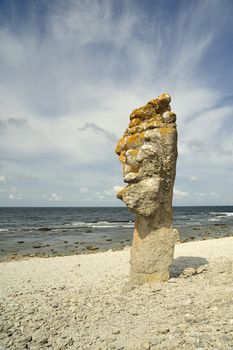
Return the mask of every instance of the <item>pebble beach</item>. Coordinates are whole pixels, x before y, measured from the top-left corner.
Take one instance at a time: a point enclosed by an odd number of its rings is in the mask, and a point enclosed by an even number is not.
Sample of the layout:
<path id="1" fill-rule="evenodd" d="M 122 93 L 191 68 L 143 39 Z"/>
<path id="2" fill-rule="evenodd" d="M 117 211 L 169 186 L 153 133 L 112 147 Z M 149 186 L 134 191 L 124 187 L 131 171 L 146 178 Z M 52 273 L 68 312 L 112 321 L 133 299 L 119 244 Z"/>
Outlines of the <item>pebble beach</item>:
<path id="1" fill-rule="evenodd" d="M 110 251 L 93 254 L 46 258 L 32 258 L 19 261 L 0 262 L 0 269 L 0 349 L 29 349 L 34 350 L 91 349 L 95 350 L 122 349 L 131 350 L 156 349 L 233 349 L 233 237 L 185 243 L 176 245 L 170 280 L 166 283 L 148 284 L 132 289 L 128 284 L 129 272 L 129 248 L 119 251 Z"/>

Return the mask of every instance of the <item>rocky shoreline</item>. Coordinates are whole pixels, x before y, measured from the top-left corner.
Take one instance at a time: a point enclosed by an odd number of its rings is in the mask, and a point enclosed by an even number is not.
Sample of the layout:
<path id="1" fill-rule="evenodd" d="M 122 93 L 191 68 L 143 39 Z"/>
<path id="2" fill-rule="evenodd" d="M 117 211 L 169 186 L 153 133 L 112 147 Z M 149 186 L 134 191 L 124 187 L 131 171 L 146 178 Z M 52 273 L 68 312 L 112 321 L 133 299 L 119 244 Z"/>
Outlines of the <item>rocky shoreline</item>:
<path id="1" fill-rule="evenodd" d="M 164 349 L 233 349 L 233 238 L 222 239 L 187 243 L 176 245 L 175 258 L 171 271 L 171 277 L 167 283 L 148 284 L 135 288 L 129 287 L 127 283 L 129 272 L 129 250 L 85 255 L 59 257 L 47 259 L 33 259 L 0 263 L 0 292 L 1 302 L 0 349 L 29 349 L 34 350 L 51 349 L 55 350 L 68 349 L 74 350 L 79 349 L 107 350 L 112 349 L 140 350 L 147 349 L 157 350 Z"/>
<path id="2" fill-rule="evenodd" d="M 8 239 L 10 244 L 8 245 L 7 240 L 1 241 L 0 258 L 0 262 L 3 261 L 20 260 L 38 257 L 45 258 L 60 256 L 76 255 L 85 254 L 89 254 L 111 250 L 114 251 L 119 251 L 132 244 L 132 231 L 130 228 L 119 240 L 116 236 L 108 237 L 103 237 L 100 239 L 97 235 L 96 240 L 80 240 L 77 236 L 76 240 L 73 235 L 65 237 L 57 242 L 53 242 L 53 240 L 49 240 L 46 235 L 35 239 L 29 236 L 27 237 L 19 235 L 13 244 L 10 235 Z M 181 235 L 181 242 L 184 243 L 192 241 L 215 239 L 232 236 L 232 226 L 221 224 L 213 224 L 207 226 L 207 225 L 179 228 Z"/>

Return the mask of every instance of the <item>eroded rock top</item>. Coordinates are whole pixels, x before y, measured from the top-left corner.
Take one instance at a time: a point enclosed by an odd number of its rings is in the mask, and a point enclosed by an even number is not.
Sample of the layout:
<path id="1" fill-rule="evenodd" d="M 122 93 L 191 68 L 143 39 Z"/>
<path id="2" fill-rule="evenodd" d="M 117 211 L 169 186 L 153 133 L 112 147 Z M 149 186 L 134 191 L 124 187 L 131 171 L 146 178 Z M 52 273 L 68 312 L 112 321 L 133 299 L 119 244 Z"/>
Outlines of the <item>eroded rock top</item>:
<path id="1" fill-rule="evenodd" d="M 175 163 L 177 155 L 176 146 L 177 139 L 176 128 L 176 114 L 172 112 L 170 106 L 171 98 L 167 93 L 163 93 L 158 97 L 150 101 L 145 105 L 131 112 L 129 125 L 117 144 L 115 152 L 119 155 L 119 159 L 123 166 L 123 174 L 124 182 L 129 184 L 117 193 L 117 197 L 124 201 L 130 210 L 138 214 L 146 216 L 152 215 L 160 202 L 161 191 L 165 190 L 165 182 L 168 188 L 170 183 L 172 190 L 175 174 Z"/>

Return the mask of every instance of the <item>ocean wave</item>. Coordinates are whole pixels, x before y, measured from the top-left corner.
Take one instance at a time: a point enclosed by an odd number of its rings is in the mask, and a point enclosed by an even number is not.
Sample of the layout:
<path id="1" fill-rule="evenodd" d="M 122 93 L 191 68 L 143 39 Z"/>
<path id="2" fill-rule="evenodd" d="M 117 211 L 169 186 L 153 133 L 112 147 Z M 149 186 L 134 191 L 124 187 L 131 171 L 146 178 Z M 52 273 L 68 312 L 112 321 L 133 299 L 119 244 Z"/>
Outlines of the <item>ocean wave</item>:
<path id="1" fill-rule="evenodd" d="M 61 225 L 48 226 L 44 226 L 36 227 L 38 226 L 30 227 L 18 227 L 4 228 L 6 229 L 0 228 L 0 232 L 8 231 L 9 232 L 41 232 L 45 233 L 67 231 L 81 230 L 92 229 L 98 229 L 119 228 L 133 228 L 134 224 L 133 222 L 118 221 L 112 222 L 107 221 L 85 222 L 80 222 L 82 221 L 78 222 L 65 223 Z"/>
<path id="2" fill-rule="evenodd" d="M 64 224 L 64 226 L 84 226 L 87 224 L 84 222 L 72 222 L 71 224 L 69 223 Z"/>
<path id="3" fill-rule="evenodd" d="M 218 217 L 233 217 L 233 212 L 210 212 L 210 215 L 216 215 Z"/>
<path id="4" fill-rule="evenodd" d="M 93 225 L 90 227 L 95 228 L 132 228 L 135 226 L 132 224 L 128 225 Z"/>
<path id="5" fill-rule="evenodd" d="M 70 227 L 70 226 L 74 227 L 83 228 L 102 228 L 121 227 L 133 227 L 134 225 L 135 224 L 131 221 L 97 221 L 95 222 L 73 222 L 70 224 L 66 224 L 66 227 Z"/>

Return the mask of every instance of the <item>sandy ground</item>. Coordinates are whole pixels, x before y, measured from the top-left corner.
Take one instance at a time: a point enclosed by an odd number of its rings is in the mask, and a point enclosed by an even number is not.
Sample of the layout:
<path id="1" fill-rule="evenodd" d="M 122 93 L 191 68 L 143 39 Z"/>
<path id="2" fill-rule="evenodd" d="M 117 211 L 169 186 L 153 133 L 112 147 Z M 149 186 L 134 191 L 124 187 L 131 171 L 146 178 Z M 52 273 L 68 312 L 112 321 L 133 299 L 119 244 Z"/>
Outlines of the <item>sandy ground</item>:
<path id="1" fill-rule="evenodd" d="M 233 237 L 229 237 L 227 238 L 217 239 L 201 241 L 192 242 L 180 244 L 176 245 L 175 250 L 175 258 L 178 258 L 180 256 L 185 256 L 185 255 L 189 256 L 202 257 L 206 259 L 213 259 L 221 257 L 233 259 Z"/>
<path id="2" fill-rule="evenodd" d="M 131 290 L 127 288 L 129 272 L 129 250 L 93 254 L 50 258 L 35 258 L 22 261 L 0 262 L 0 310 L 1 314 L 0 329 L 0 350 L 11 349 L 55 349 L 133 349 L 233 349 L 233 237 L 180 244 L 175 247 L 175 258 L 169 282 L 151 285 L 145 285 Z"/>

